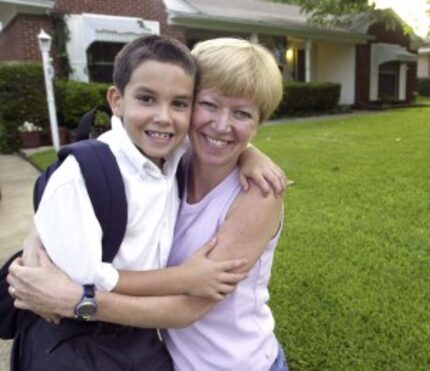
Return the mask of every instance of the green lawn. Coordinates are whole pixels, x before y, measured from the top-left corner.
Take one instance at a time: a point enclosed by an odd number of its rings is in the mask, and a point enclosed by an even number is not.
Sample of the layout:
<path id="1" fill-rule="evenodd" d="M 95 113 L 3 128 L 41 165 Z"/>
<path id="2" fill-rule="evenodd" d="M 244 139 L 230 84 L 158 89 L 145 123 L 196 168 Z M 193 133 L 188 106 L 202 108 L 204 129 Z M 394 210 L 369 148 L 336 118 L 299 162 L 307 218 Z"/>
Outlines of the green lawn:
<path id="1" fill-rule="evenodd" d="M 271 304 L 276 317 L 277 333 L 286 350 L 292 370 L 430 370 L 430 234 L 429 230 L 430 120 L 430 108 L 394 110 L 394 111 L 353 118 L 320 122 L 298 123 L 261 128 L 255 143 L 279 163 L 295 183 L 287 192 L 285 198 L 285 226 L 276 257 L 271 288 L 272 297 Z"/>
<path id="2" fill-rule="evenodd" d="M 277 252 L 271 286 L 271 306 L 275 314 L 278 338 L 285 347 L 291 370 L 325 370 L 414 371 L 430 369 L 430 234 L 429 230 L 430 148 L 430 108 L 414 108 L 334 120 L 295 123 L 261 128 L 255 143 L 283 167 L 295 184 L 288 189 L 285 198 L 285 226 Z"/>

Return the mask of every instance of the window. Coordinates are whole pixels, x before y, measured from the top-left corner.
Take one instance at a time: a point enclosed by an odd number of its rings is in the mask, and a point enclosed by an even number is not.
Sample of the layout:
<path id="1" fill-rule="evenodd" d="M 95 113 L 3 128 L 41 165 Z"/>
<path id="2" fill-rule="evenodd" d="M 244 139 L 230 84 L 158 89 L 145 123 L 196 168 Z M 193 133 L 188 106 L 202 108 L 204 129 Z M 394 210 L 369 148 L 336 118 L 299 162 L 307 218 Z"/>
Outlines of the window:
<path id="1" fill-rule="evenodd" d="M 125 44 L 123 43 L 99 42 L 93 42 L 87 50 L 88 70 L 89 76 L 89 80 L 93 82 L 101 82 L 112 83 L 112 77 L 114 61 L 115 57 Z"/>
<path id="2" fill-rule="evenodd" d="M 388 63 L 381 64 L 379 68 L 379 82 L 378 95 L 379 99 L 398 99 L 399 74 L 399 62 L 386 62 Z"/>

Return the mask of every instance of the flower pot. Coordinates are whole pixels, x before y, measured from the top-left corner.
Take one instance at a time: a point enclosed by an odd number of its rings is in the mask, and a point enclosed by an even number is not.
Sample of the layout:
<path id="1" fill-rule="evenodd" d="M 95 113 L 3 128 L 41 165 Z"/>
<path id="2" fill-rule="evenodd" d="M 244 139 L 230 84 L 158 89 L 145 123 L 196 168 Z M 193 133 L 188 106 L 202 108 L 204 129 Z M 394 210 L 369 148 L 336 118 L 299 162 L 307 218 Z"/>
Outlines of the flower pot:
<path id="1" fill-rule="evenodd" d="M 24 148 L 32 148 L 39 147 L 41 144 L 41 133 L 40 131 L 28 132 L 23 132 L 19 131 L 19 136 L 21 140 L 21 147 Z"/>

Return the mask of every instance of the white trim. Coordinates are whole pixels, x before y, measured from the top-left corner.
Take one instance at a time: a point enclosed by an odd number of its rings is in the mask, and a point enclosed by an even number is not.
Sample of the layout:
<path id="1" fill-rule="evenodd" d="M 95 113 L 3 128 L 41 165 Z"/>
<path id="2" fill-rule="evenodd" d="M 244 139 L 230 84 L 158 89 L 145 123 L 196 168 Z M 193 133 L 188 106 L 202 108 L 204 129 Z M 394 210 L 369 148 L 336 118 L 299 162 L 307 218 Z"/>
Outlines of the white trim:
<path id="1" fill-rule="evenodd" d="M 16 5 L 23 5 L 37 7 L 49 8 L 53 8 L 55 3 L 55 0 L 33 0 L 35 1 L 27 0 L 5 0 L 0 2 L 4 3 L 8 3 Z"/>
<path id="2" fill-rule="evenodd" d="M 398 99 L 401 100 L 406 100 L 406 94 L 407 74 L 407 64 L 405 63 L 401 63 L 399 69 L 399 75 L 398 84 L 399 82 L 398 91 Z"/>
<path id="3" fill-rule="evenodd" d="M 115 42 L 126 43 L 146 34 L 160 34 L 160 26 L 158 21 L 149 21 L 134 17 L 125 17 L 97 14 L 90 14 L 84 13 L 79 15 L 73 14 L 67 16 L 66 20 L 70 33 L 70 39 L 67 45 L 67 50 L 72 70 L 71 79 L 81 81 L 89 81 L 86 51 L 91 44 L 96 41 Z"/>
<path id="4" fill-rule="evenodd" d="M 312 80 L 312 62 L 311 64 L 312 58 L 312 40 L 310 39 L 306 39 L 305 46 L 305 82 L 311 82 Z"/>
<path id="5" fill-rule="evenodd" d="M 417 56 L 414 54 L 407 51 L 406 48 L 398 45 L 382 43 L 371 43 L 370 73 L 369 96 L 369 101 L 374 101 L 378 100 L 379 78 L 379 66 L 384 63 L 392 61 L 404 62 L 400 64 L 398 86 L 398 99 L 403 100 L 406 98 L 407 62 L 413 62 L 417 60 Z"/>

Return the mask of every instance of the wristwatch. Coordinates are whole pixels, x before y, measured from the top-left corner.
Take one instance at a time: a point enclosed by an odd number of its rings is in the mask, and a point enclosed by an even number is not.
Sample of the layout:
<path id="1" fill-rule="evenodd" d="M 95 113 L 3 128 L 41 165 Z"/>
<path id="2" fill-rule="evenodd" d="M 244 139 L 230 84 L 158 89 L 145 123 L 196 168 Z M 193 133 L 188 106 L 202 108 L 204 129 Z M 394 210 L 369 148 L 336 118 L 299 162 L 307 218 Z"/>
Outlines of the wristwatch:
<path id="1" fill-rule="evenodd" d="M 90 321 L 95 314 L 97 310 L 97 304 L 95 298 L 95 285 L 83 285 L 83 294 L 81 299 L 74 309 L 75 319 L 87 321 Z"/>

